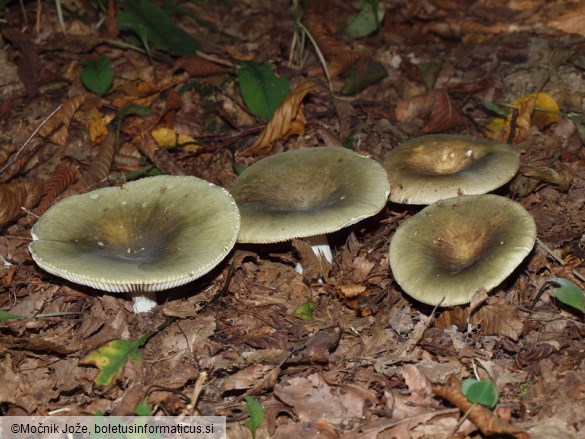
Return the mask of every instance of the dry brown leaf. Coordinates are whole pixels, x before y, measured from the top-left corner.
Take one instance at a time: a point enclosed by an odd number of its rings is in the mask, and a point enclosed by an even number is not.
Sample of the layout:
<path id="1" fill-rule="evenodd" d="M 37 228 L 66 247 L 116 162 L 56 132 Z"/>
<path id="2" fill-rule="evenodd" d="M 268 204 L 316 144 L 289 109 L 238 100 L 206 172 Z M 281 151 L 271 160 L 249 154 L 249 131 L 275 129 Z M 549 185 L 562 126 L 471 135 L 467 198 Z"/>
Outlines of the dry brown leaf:
<path id="1" fill-rule="evenodd" d="M 560 30 L 564 32 L 582 35 L 585 35 L 585 3 L 581 2 L 577 2 L 567 7 L 557 18 L 550 21 L 549 25 L 556 29 Z"/>
<path id="2" fill-rule="evenodd" d="M 35 212 L 36 215 L 41 215 L 48 209 L 59 194 L 60 194 L 79 179 L 79 170 L 77 166 L 68 159 L 64 158 L 56 167 L 51 177 L 45 185 L 45 192 Z"/>
<path id="3" fill-rule="evenodd" d="M 334 78 L 346 71 L 361 57 L 360 53 L 352 50 L 347 44 L 328 31 L 324 25 L 319 22 L 316 18 L 310 18 L 307 22 L 307 29 L 315 41 L 320 51 L 328 62 L 328 69 L 330 78 Z"/>
<path id="4" fill-rule="evenodd" d="M 51 142 L 61 146 L 65 146 L 67 142 L 68 127 L 75 113 L 86 99 L 87 95 L 78 95 L 68 99 L 51 117 L 39 130 L 39 135 L 44 138 L 49 138 Z"/>
<path id="5" fill-rule="evenodd" d="M 519 340 L 524 324 L 516 308 L 510 305 L 503 303 L 484 306 L 471 316 L 471 324 L 476 325 L 481 324 L 481 333 L 484 335 L 500 335 L 505 336 L 515 341 Z"/>
<path id="6" fill-rule="evenodd" d="M 160 93 L 178 84 L 186 82 L 190 77 L 186 74 L 179 74 L 165 78 L 160 81 L 155 83 L 151 82 L 127 82 L 117 87 L 115 91 L 123 95 L 114 98 L 111 104 L 116 107 L 120 108 L 126 105 L 133 104 L 146 106 L 150 106 L 154 101 L 158 99 Z"/>
<path id="7" fill-rule="evenodd" d="M 175 63 L 174 67 L 175 71 L 183 69 L 188 73 L 190 77 L 205 77 L 224 74 L 231 72 L 230 68 L 211 62 L 197 56 L 186 56 L 178 59 Z"/>
<path id="8" fill-rule="evenodd" d="M 298 85 L 285 99 L 276 110 L 273 116 L 257 139 L 248 149 L 248 153 L 255 153 L 267 149 L 271 143 L 281 138 L 286 135 L 291 131 L 298 133 L 304 133 L 304 124 L 302 124 L 304 117 L 299 112 L 303 98 L 317 85 L 311 81 L 305 81 Z M 299 123 L 303 125 L 301 130 Z"/>
<path id="9" fill-rule="evenodd" d="M 115 137 L 113 133 L 109 133 L 103 140 L 99 146 L 98 152 L 89 169 L 84 174 L 83 172 L 78 182 L 69 188 L 65 193 L 66 195 L 70 195 L 74 193 L 81 193 L 93 188 L 100 183 L 106 180 L 109 175 L 115 152 Z"/>
<path id="10" fill-rule="evenodd" d="M 23 212 L 22 208 L 30 209 L 36 205 L 42 194 L 43 187 L 37 180 L 27 180 L 0 185 L 0 226 L 8 223 L 20 216 Z"/>
<path id="11" fill-rule="evenodd" d="M 571 184 L 573 176 L 567 172 L 563 171 L 559 171 L 551 168 L 542 166 L 540 167 L 526 165 L 521 167 L 519 171 L 523 176 L 559 186 L 558 187 L 560 192 L 567 192 Z"/>
<path id="12" fill-rule="evenodd" d="M 461 384 L 457 378 L 452 377 L 447 385 L 443 386 L 435 386 L 434 393 L 458 407 L 460 411 L 467 414 L 469 419 L 480 429 L 483 434 L 487 436 L 499 434 L 506 435 L 510 435 L 518 439 L 529 439 L 530 435 L 524 431 L 516 427 L 509 424 L 498 417 L 486 408 L 482 406 L 471 403 L 461 392 Z"/>
<path id="13" fill-rule="evenodd" d="M 346 285 L 338 285 L 336 288 L 343 297 L 350 298 L 357 296 L 363 293 L 366 289 L 366 287 L 362 285 L 348 284 Z"/>
<path id="14" fill-rule="evenodd" d="M 320 419 L 328 422 L 335 428 L 343 427 L 348 428 L 361 423 L 365 409 L 377 401 L 375 393 L 371 391 L 350 386 L 335 387 L 328 384 L 320 374 L 315 373 L 307 377 L 292 378 L 288 382 L 276 384 L 274 388 L 275 395 L 284 402 L 294 408 L 302 422 L 315 422 Z"/>
<path id="15" fill-rule="evenodd" d="M 221 387 L 222 393 L 224 393 L 235 390 L 247 390 L 256 386 L 260 383 L 275 370 L 280 368 L 270 365 L 252 364 L 245 368 L 235 373 L 224 380 Z M 276 383 L 272 380 L 270 386 L 264 388 L 270 388 Z"/>
<path id="16" fill-rule="evenodd" d="M 171 175 L 186 175 L 186 173 L 175 161 L 172 155 L 166 149 L 159 149 L 155 140 L 151 134 L 145 131 L 142 135 L 138 144 L 139 150 L 160 170 L 164 173 Z"/>
<path id="17" fill-rule="evenodd" d="M 464 125 L 464 120 L 461 114 L 445 90 L 433 90 L 421 95 L 400 101 L 396 106 L 395 111 L 396 118 L 401 122 L 410 122 L 420 118 L 424 124 L 422 128 L 425 133 L 443 132 L 449 129 Z"/>
<path id="18" fill-rule="evenodd" d="M 310 281 L 320 278 L 327 279 L 328 276 L 331 269 L 331 264 L 324 258 L 318 257 L 313 250 L 311 246 L 307 241 L 300 239 L 292 239 L 292 245 L 297 251 L 300 257 L 300 262 L 303 268 L 303 272 L 302 273 L 304 278 Z"/>

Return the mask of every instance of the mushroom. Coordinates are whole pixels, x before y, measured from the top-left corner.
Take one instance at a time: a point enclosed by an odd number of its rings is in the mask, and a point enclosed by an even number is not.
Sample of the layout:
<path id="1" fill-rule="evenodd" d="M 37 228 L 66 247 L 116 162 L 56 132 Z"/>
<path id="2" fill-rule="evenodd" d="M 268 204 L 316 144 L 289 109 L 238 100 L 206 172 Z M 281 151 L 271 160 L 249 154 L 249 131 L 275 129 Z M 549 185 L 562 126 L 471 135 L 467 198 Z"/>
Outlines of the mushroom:
<path id="1" fill-rule="evenodd" d="M 489 192 L 510 181 L 519 169 L 519 153 L 504 143 L 487 139 L 461 135 L 438 134 L 419 137 L 403 143 L 391 151 L 384 157 L 383 164 L 388 172 L 391 188 L 390 200 L 397 203 L 414 204 L 429 204 L 439 200 L 456 196 L 482 194 Z"/>
<path id="2" fill-rule="evenodd" d="M 28 249 L 36 263 L 45 271 L 73 282 L 104 291 L 129 293 L 134 300 L 134 312 L 147 312 L 156 305 L 156 292 L 185 284 L 206 274 L 224 258 L 235 244 L 240 221 L 236 203 L 226 190 L 204 180 L 188 176 L 158 176 L 145 178 L 116 187 L 103 188 L 84 194 L 66 198 L 49 209 L 32 228 L 33 240 Z"/>
<path id="3" fill-rule="evenodd" d="M 470 302 L 475 292 L 481 289 L 491 290 L 508 277 L 532 249 L 536 238 L 536 226 L 533 218 L 521 205 L 504 197 L 489 194 L 455 197 L 440 201 L 428 206 L 399 226 L 391 240 L 389 254 L 391 267 L 394 278 L 404 291 L 421 302 L 432 305 L 451 306 Z"/>
<path id="4" fill-rule="evenodd" d="M 356 223 L 379 212 L 385 206 L 389 192 L 388 174 L 378 162 L 347 149 L 336 147 L 318 147 L 279 153 L 260 160 L 246 169 L 236 180 L 231 192 L 240 210 L 242 222 L 238 239 L 239 243 L 275 243 L 303 237 L 310 242 L 317 256 L 332 261 L 331 251 L 325 235 Z M 297 264 L 297 271 L 302 271 L 302 267 Z"/>

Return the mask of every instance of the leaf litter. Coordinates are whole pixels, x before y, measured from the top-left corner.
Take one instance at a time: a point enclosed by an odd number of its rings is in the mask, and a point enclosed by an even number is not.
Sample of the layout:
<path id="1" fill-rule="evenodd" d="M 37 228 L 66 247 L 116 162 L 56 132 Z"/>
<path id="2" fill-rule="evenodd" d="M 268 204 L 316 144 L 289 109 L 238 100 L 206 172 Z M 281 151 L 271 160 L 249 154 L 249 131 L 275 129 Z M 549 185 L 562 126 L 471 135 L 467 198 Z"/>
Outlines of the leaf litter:
<path id="1" fill-rule="evenodd" d="M 205 2 L 184 6 L 188 14 L 165 13 L 170 33 L 142 42 L 116 32 L 116 10 L 108 10 L 104 35 L 73 14 L 63 22 L 69 36 L 62 36 L 55 10 L 46 4 L 41 22 L 31 26 L 36 6 L 26 3 L 26 18 L 16 2 L 7 2 L 0 81 L 0 228 L 0 307 L 3 316 L 52 315 L 41 318 L 2 319 L 0 323 L 0 415 L 86 414 L 135 414 L 141 404 L 159 414 L 227 415 L 229 437 L 251 437 L 250 424 L 258 437 L 405 438 L 477 437 L 497 433 L 518 437 L 579 437 L 585 429 L 585 378 L 582 312 L 539 290 L 552 278 L 583 292 L 585 265 L 585 134 L 583 62 L 582 6 L 537 0 L 513 3 L 476 2 L 465 12 L 453 2 L 309 2 L 309 8 L 293 10 L 297 2 L 278 1 L 269 4 Z M 453 132 L 495 136 L 513 143 L 521 154 L 521 172 L 500 194 L 518 200 L 535 218 L 541 243 L 506 281 L 475 304 L 435 310 L 410 300 L 393 281 L 388 264 L 388 244 L 397 226 L 417 209 L 389 204 L 379 215 L 330 236 L 335 254 L 331 267 L 314 260 L 303 241 L 262 247 L 238 246 L 227 260 L 201 279 L 168 292 L 152 314 L 134 315 L 126 299 L 62 281 L 36 268 L 27 252 L 31 227 L 42 212 L 66 196 L 156 173 L 194 175 L 230 189 L 238 170 L 269 154 L 320 145 L 324 139 L 378 159 L 405 139 L 429 132 Z M 292 90 L 265 124 L 254 118 L 240 92 L 236 72 L 242 59 L 272 66 L 275 75 L 287 79 Z M 113 87 L 97 98 L 83 86 L 78 53 L 97 59 L 111 59 Z M 500 398 L 494 410 L 472 405 L 460 391 L 463 380 L 471 378 L 494 381 Z M 95 381 L 99 370 L 82 359 L 98 363 L 108 346 L 127 346 L 108 384 Z M 339 34 L 372 3 L 386 13 L 363 37 Z M 245 401 L 259 402 L 264 414 L 251 423 Z M 304 276 L 293 271 L 299 256 L 310 270 Z M 296 310 L 311 304 L 310 318 L 300 318 Z M 348 79 L 360 85 L 342 98 Z M 163 328 L 138 346 L 132 343 L 158 328 Z M 131 31 L 136 17 L 122 24 Z M 375 61 L 375 81 L 368 68 Z"/>

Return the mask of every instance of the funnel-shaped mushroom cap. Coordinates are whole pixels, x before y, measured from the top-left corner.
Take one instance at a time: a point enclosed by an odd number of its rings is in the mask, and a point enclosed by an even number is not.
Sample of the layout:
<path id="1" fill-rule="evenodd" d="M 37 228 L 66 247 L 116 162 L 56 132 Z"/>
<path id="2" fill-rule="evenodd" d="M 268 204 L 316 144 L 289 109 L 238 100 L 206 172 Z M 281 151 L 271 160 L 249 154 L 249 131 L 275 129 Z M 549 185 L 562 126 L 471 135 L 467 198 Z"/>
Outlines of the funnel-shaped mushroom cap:
<path id="1" fill-rule="evenodd" d="M 240 210 L 242 221 L 238 242 L 247 243 L 272 243 L 333 232 L 376 214 L 385 206 L 389 191 L 388 174 L 378 162 L 349 150 L 337 147 L 318 147 L 281 153 L 263 159 L 246 169 L 235 182 L 231 192 Z"/>
<path id="2" fill-rule="evenodd" d="M 439 200 L 456 196 L 482 194 L 489 192 L 510 181 L 519 169 L 519 154 L 507 144 L 491 140 L 461 135 L 440 134 L 423 136 L 409 140 L 391 151 L 385 156 L 383 164 L 388 173 L 391 186 L 390 200 L 397 203 L 414 204 L 429 204 Z"/>
<path id="3" fill-rule="evenodd" d="M 448 306 L 470 302 L 475 292 L 483 288 L 488 291 L 500 284 L 532 250 L 536 237 L 536 227 L 533 218 L 521 205 L 506 198 L 490 194 L 450 198 L 431 205 L 407 220 L 398 228 L 390 243 L 390 264 L 394 278 L 406 293 L 425 304 Z"/>
<path id="4" fill-rule="evenodd" d="M 50 208 L 32 228 L 33 241 L 28 248 L 38 265 L 46 271 L 76 283 L 111 292 L 158 291 L 185 284 L 207 273 L 225 257 L 235 243 L 239 227 L 239 215 L 234 201 L 227 191 L 204 180 L 186 176 L 160 176 L 146 178 L 117 187 L 110 187 L 67 198 Z"/>

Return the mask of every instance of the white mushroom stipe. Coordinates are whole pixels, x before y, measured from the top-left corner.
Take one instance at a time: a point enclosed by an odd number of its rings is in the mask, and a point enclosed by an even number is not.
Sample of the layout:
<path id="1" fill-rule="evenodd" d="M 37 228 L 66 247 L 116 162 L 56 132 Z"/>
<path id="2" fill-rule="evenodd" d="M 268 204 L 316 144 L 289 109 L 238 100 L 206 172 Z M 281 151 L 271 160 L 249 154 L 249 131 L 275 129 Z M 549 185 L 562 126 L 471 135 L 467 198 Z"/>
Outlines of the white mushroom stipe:
<path id="1" fill-rule="evenodd" d="M 314 237 L 333 232 L 352 225 L 381 211 L 386 204 L 390 189 L 387 172 L 378 162 L 347 149 L 336 147 L 317 147 L 276 154 L 260 160 L 245 170 L 236 180 L 231 192 L 239 208 L 242 220 L 238 242 L 262 244 L 282 242 L 297 238 Z M 330 262 L 333 255 L 324 236 L 316 242 L 316 254 L 322 254 Z M 297 271 L 301 269 L 298 264 Z"/>
<path id="2" fill-rule="evenodd" d="M 156 295 L 156 291 L 151 291 L 149 292 L 143 292 L 129 293 L 133 300 L 133 309 L 135 313 L 142 313 L 151 311 L 157 304 Z"/>
<path id="3" fill-rule="evenodd" d="M 317 235 L 313 236 L 304 238 L 311 246 L 312 250 L 318 258 L 327 260 L 331 264 L 333 260 L 331 249 L 326 235 Z M 301 263 L 298 261 L 295 267 L 295 271 L 299 273 L 303 273 L 303 268 Z M 318 280 L 322 282 L 322 278 Z"/>

